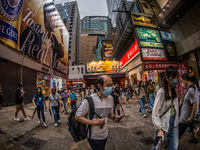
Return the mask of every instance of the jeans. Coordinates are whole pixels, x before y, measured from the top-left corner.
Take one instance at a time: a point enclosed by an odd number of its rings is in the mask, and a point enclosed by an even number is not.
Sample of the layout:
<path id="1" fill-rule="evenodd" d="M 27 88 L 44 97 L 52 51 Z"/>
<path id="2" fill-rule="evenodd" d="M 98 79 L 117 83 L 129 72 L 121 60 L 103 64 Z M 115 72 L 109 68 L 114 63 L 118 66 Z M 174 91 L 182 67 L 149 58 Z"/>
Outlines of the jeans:
<path id="1" fill-rule="evenodd" d="M 149 109 L 151 109 L 152 111 L 154 104 L 154 93 L 150 93 L 152 94 L 149 94 L 149 107 L 148 105 Z"/>
<path id="2" fill-rule="evenodd" d="M 127 102 L 128 102 L 129 98 L 129 92 L 126 92 L 125 94 Z"/>
<path id="3" fill-rule="evenodd" d="M 138 99 L 140 106 L 139 112 L 142 112 L 143 116 L 145 113 L 145 96 L 143 96 L 143 97 Z"/>
<path id="4" fill-rule="evenodd" d="M 41 119 L 40 116 L 40 111 L 42 116 L 43 122 L 45 122 L 44 110 L 44 106 L 40 106 L 42 107 L 38 106 L 37 108 L 37 112 L 39 120 Z"/>
<path id="5" fill-rule="evenodd" d="M 124 102 L 124 93 L 122 92 L 120 92 L 120 98 L 121 102 Z"/>
<path id="6" fill-rule="evenodd" d="M 177 150 L 178 146 L 179 139 L 178 135 L 179 137 L 178 132 L 178 126 L 176 127 L 174 127 L 175 117 L 177 115 L 174 115 L 170 117 L 169 126 L 168 132 L 164 132 L 164 137 L 166 138 L 167 136 L 168 142 L 168 149 L 171 150 Z M 157 132 L 156 130 L 154 143 L 152 149 L 153 150 L 158 150 L 160 149 L 163 142 L 162 140 L 160 143 L 160 139 L 161 138 L 157 137 L 158 130 Z"/>
<path id="7" fill-rule="evenodd" d="M 65 111 L 67 111 L 68 107 L 68 101 L 64 100 L 63 103 Z"/>
<path id="8" fill-rule="evenodd" d="M 107 139 L 103 140 L 95 140 L 88 138 L 88 141 L 92 149 L 93 150 L 105 150 L 105 146 L 106 146 Z"/>
<path id="9" fill-rule="evenodd" d="M 71 109 L 77 108 L 76 107 L 76 102 L 71 102 Z"/>
<path id="10" fill-rule="evenodd" d="M 55 123 L 58 123 L 58 120 L 60 120 L 59 107 L 60 106 L 51 106 L 54 116 Z"/>

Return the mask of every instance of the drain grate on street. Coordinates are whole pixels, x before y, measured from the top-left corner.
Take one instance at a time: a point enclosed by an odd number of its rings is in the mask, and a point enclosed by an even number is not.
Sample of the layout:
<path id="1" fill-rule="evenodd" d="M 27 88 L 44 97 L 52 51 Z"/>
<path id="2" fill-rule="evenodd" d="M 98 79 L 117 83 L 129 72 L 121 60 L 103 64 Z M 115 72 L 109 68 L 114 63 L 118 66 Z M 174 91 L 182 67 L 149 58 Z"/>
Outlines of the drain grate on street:
<path id="1" fill-rule="evenodd" d="M 140 142 L 147 146 L 153 144 L 154 140 L 153 141 L 152 137 L 147 137 L 140 139 Z"/>
<path id="2" fill-rule="evenodd" d="M 33 137 L 29 139 L 22 144 L 23 145 L 28 148 L 35 150 L 37 150 L 44 146 L 46 143 L 46 141 L 35 138 L 34 139 Z"/>

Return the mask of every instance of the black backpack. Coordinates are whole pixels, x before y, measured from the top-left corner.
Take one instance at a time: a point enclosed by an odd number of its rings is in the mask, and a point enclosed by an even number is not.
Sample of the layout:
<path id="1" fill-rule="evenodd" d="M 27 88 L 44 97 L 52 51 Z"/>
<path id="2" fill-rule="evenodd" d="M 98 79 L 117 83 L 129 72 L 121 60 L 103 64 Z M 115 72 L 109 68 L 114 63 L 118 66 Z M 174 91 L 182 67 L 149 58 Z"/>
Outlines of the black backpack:
<path id="1" fill-rule="evenodd" d="M 70 132 L 75 142 L 77 142 L 83 140 L 87 138 L 87 134 L 89 130 L 89 138 L 91 138 L 91 125 L 88 125 L 88 126 L 77 121 L 75 118 L 76 111 L 77 111 L 79 107 L 75 108 L 77 109 L 73 109 L 69 117 L 68 116 L 68 121 L 67 123 L 69 127 L 68 128 L 68 129 Z M 94 104 L 93 100 L 90 96 L 85 98 L 87 99 L 87 100 L 89 104 L 89 118 L 91 121 L 94 117 L 94 113 L 95 114 L 97 115 L 97 117 L 101 118 L 100 116 L 95 113 L 94 110 Z"/>

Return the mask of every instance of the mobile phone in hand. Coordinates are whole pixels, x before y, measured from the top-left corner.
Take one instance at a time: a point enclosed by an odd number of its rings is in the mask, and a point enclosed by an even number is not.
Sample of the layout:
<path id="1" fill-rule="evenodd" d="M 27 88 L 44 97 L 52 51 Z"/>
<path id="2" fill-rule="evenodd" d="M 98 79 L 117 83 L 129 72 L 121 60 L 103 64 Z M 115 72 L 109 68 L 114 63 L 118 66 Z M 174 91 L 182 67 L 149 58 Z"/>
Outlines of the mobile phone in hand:
<path id="1" fill-rule="evenodd" d="M 119 121 L 126 115 L 123 115 L 119 117 L 118 120 Z"/>

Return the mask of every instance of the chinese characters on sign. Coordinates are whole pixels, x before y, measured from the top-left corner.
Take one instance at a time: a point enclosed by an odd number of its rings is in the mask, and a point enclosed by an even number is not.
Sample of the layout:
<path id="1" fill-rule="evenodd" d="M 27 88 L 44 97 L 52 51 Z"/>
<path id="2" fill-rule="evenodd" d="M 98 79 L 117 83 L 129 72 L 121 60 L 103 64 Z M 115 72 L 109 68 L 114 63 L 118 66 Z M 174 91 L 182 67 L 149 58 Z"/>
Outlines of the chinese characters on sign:
<path id="1" fill-rule="evenodd" d="M 123 67 L 131 60 L 136 56 L 139 54 L 140 50 L 138 46 L 138 44 L 136 40 L 135 42 L 127 52 L 122 58 L 120 61 L 120 67 L 122 68 Z"/>
<path id="2" fill-rule="evenodd" d="M 183 88 L 182 83 L 180 79 L 183 74 L 186 73 L 187 73 L 187 68 L 186 63 L 181 63 L 179 64 L 178 65 L 179 79 L 178 85 L 177 88 L 178 98 L 180 98 L 181 94 L 183 96 L 186 91 L 186 88 Z"/>
<path id="3" fill-rule="evenodd" d="M 172 66 L 178 68 L 178 64 L 174 64 L 170 63 L 170 64 L 165 63 L 161 63 L 159 64 L 144 64 L 144 70 L 158 70 L 165 69 L 169 66 Z"/>

